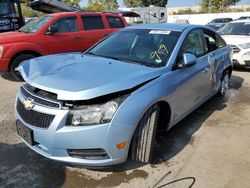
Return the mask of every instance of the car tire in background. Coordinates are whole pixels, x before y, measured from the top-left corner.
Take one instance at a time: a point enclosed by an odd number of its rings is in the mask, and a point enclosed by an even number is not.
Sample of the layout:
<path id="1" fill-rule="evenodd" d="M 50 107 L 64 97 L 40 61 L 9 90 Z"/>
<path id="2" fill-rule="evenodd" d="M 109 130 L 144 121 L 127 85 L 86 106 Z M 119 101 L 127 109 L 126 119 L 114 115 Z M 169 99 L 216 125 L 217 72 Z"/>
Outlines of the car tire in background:
<path id="1" fill-rule="evenodd" d="M 159 116 L 160 108 L 159 104 L 155 104 L 144 114 L 139 123 L 139 124 L 136 129 L 132 140 L 131 151 L 131 158 L 134 160 L 141 162 L 148 163 L 152 161 L 153 155 L 154 146 L 157 129 L 157 127 Z"/>
<path id="2" fill-rule="evenodd" d="M 19 66 L 20 63 L 26 60 L 27 60 L 37 57 L 31 54 L 22 54 L 17 56 L 12 60 L 12 61 L 10 65 L 10 71 L 12 75 L 16 80 L 23 81 L 23 79 L 19 72 L 14 69 Z"/>
<path id="3" fill-rule="evenodd" d="M 229 87 L 229 83 L 230 75 L 228 70 L 226 70 L 223 74 L 220 84 L 219 89 L 217 95 L 220 96 L 225 96 L 226 92 L 226 91 Z"/>

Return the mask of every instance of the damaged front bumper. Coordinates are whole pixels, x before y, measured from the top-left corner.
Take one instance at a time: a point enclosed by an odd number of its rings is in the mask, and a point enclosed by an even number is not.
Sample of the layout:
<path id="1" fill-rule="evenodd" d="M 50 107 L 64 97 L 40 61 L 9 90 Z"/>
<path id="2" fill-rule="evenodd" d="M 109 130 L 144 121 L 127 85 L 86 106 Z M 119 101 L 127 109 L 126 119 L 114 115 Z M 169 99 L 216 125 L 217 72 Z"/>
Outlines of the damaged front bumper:
<path id="1" fill-rule="evenodd" d="M 127 158 L 129 148 L 129 144 L 123 149 L 120 150 L 115 146 L 119 143 L 130 140 L 133 133 L 133 129 L 131 125 L 126 125 L 112 122 L 105 124 L 86 126 L 77 126 L 73 127 L 69 126 L 65 126 L 68 116 L 69 110 L 63 110 L 59 104 L 59 106 L 53 105 L 53 101 L 42 98 L 38 96 L 33 96 L 30 92 L 28 97 L 20 88 L 17 96 L 16 103 L 16 119 L 19 125 L 18 129 L 23 129 L 18 131 L 26 145 L 38 153 L 50 159 L 88 166 L 107 166 L 125 162 Z M 28 99 L 33 101 L 32 105 L 26 102 Z M 24 134 L 23 131 L 27 131 Z M 27 139 L 27 134 L 29 135 Z"/>

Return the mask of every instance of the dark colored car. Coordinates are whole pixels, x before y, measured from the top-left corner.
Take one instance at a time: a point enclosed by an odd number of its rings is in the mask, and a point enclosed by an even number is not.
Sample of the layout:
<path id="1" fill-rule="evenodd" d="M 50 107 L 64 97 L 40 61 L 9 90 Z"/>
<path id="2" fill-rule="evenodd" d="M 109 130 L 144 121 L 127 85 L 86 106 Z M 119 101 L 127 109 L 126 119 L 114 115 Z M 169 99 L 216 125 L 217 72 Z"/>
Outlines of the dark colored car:
<path id="1" fill-rule="evenodd" d="M 233 19 L 231 18 L 217 18 L 215 19 L 214 19 L 207 24 L 207 26 L 208 26 L 213 29 L 217 31 L 218 30 L 222 27 L 227 23 L 233 21 Z"/>

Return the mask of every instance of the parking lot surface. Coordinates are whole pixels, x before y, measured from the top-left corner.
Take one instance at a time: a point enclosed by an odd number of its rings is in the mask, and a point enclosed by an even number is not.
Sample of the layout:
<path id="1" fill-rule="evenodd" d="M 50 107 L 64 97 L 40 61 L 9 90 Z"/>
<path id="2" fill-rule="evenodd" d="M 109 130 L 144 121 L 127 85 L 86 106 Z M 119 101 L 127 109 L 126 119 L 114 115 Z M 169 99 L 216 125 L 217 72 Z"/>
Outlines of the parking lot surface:
<path id="1" fill-rule="evenodd" d="M 244 71 L 234 71 L 230 84 L 230 88 L 225 98 L 214 97 L 200 107 L 167 133 L 163 133 L 159 136 L 156 147 L 154 164 L 142 164 L 129 160 L 124 164 L 104 169 L 95 170 L 86 168 L 79 166 L 74 166 L 49 160 L 35 153 L 25 146 L 17 135 L 14 118 L 14 106 L 15 98 L 18 88 L 22 83 L 13 81 L 8 73 L 0 76 L 0 187 L 113 187 L 117 186 L 122 187 L 171 187 L 186 188 L 190 186 L 202 188 L 203 187 L 250 187 L 250 112 L 250 72 Z"/>

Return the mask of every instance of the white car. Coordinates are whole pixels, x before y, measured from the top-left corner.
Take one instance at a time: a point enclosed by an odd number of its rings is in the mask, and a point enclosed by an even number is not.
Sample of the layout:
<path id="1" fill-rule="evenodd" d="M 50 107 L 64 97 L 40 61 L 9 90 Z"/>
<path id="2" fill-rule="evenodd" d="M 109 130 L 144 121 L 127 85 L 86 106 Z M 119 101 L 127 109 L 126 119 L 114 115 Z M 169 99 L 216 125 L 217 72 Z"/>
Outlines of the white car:
<path id="1" fill-rule="evenodd" d="M 226 42 L 230 45 L 233 50 L 233 60 L 234 66 L 245 67 L 250 67 L 250 20 L 238 20 L 229 23 L 219 30 L 219 32 Z"/>

